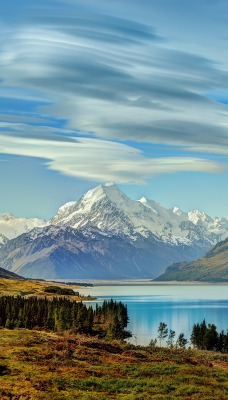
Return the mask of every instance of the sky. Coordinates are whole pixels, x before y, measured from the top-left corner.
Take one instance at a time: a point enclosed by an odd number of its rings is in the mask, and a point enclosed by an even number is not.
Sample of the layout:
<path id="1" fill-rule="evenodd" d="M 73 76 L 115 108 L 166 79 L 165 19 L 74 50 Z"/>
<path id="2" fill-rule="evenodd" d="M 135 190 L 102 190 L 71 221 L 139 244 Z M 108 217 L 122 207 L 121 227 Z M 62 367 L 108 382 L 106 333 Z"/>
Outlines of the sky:
<path id="1" fill-rule="evenodd" d="M 212 216 L 228 217 L 228 24 L 228 0 L 114 0 L 39 0 L 39 2 L 9 0 L 1 5 L 0 26 L 0 213 L 10 212 L 18 216 L 49 219 L 63 203 L 79 199 L 87 190 L 108 181 L 114 181 L 131 199 L 138 199 L 144 196 L 157 201 L 167 207 L 177 206 L 186 211 L 196 208 Z"/>

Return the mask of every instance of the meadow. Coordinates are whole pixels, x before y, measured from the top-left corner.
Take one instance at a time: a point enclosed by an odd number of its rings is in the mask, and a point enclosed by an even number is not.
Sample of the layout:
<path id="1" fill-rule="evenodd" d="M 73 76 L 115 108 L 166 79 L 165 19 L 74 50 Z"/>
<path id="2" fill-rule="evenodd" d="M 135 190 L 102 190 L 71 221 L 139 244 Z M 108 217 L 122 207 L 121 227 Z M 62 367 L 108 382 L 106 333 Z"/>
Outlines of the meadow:
<path id="1" fill-rule="evenodd" d="M 83 335 L 72 335 L 67 332 L 59 334 L 55 333 L 35 330 L 17 329 L 12 330 L 0 329 L 0 400 L 61 400 L 65 399 L 96 400 L 116 399 L 121 400 L 144 400 L 148 399 L 165 400 L 227 400 L 228 386 L 228 355 L 205 351 L 182 349 L 137 346 L 119 341 L 109 341 Z"/>

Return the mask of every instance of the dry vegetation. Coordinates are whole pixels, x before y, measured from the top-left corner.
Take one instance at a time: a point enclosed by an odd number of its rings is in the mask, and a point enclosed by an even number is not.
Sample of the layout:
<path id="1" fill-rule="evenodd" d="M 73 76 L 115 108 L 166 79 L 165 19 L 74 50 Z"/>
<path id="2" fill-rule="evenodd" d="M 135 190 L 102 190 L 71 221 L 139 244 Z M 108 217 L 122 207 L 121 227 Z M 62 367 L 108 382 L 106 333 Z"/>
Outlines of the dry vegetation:
<path id="1" fill-rule="evenodd" d="M 149 399 L 164 400 L 198 400 L 227 400 L 228 386 L 228 356 L 212 352 L 187 350 L 164 349 L 135 346 L 118 342 L 109 342 L 95 338 L 65 334 L 59 335 L 52 333 L 37 331 L 1 329 L 0 334 L 0 399 L 5 400 L 11 399 L 18 400 L 61 400 L 65 399 L 96 400 L 116 399 L 121 400 L 145 400 Z"/>
<path id="2" fill-rule="evenodd" d="M 17 296 L 17 295 L 29 297 L 33 296 L 40 297 L 46 297 L 50 299 L 54 297 L 62 297 L 55 294 L 53 297 L 53 294 L 44 292 L 45 287 L 56 285 L 54 284 L 56 283 L 39 280 L 20 280 L 8 279 L 0 278 L 0 295 L 6 295 Z M 58 283 L 57 286 L 64 288 L 73 289 L 80 292 L 80 286 L 68 285 Z M 70 296 L 70 299 L 75 300 L 87 300 L 88 298 L 81 296 L 80 297 L 76 296 Z M 65 295 L 64 297 L 69 297 Z"/>

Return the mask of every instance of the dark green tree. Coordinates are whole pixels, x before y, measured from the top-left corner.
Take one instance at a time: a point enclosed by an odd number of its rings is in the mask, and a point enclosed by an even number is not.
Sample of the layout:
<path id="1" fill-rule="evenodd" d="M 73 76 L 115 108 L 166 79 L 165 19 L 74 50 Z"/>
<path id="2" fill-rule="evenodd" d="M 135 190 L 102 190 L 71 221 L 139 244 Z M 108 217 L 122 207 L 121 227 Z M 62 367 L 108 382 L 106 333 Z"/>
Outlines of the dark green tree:
<path id="1" fill-rule="evenodd" d="M 213 324 L 209 324 L 208 326 L 205 334 L 204 345 L 207 350 L 217 350 L 218 344 L 219 334 L 218 336 L 217 327 Z"/>
<path id="2" fill-rule="evenodd" d="M 122 325 L 117 316 L 116 314 L 115 316 L 112 323 L 111 323 L 109 331 L 110 331 L 110 336 L 111 334 L 112 339 L 120 339 L 120 340 L 124 338 L 123 336 L 123 332 Z"/>
<path id="3" fill-rule="evenodd" d="M 207 326 L 205 320 L 205 318 L 201 324 L 198 323 L 193 325 L 193 327 L 191 335 L 191 342 L 193 345 L 195 347 L 199 349 L 206 349 L 206 345 L 205 338 L 206 338 Z"/>
<path id="4" fill-rule="evenodd" d="M 176 344 L 177 347 L 181 348 L 185 348 L 185 347 L 188 342 L 189 341 L 185 338 L 184 337 L 184 333 L 180 333 L 180 334 L 177 339 Z"/>

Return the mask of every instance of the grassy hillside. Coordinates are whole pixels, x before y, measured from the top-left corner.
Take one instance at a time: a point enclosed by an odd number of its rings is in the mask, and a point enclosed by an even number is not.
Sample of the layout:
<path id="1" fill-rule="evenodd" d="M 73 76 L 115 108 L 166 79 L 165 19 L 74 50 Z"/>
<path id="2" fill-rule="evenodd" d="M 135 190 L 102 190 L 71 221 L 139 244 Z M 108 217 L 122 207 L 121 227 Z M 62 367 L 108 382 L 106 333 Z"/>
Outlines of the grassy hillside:
<path id="1" fill-rule="evenodd" d="M 0 398 L 4 400 L 12 399 L 19 400 L 61 400 L 65 399 L 94 400 L 105 400 L 109 399 L 126 400 L 145 400 L 149 399 L 164 400 L 197 400 L 227 400 L 228 384 L 228 356 L 204 351 L 164 349 L 157 348 L 153 349 L 114 342 L 110 343 L 96 338 L 90 338 L 82 336 L 59 335 L 37 331 L 2 329 L 0 333 Z"/>
<path id="2" fill-rule="evenodd" d="M 0 277 L 0 295 L 24 296 L 29 297 L 33 296 L 40 297 L 45 297 L 50 298 L 57 297 L 61 297 L 61 295 L 54 293 L 50 293 L 46 291 L 48 287 L 53 287 L 54 283 L 41 280 L 27 280 L 29 279 L 24 280 L 3 278 Z M 80 291 L 80 287 L 73 285 L 65 285 L 58 282 L 58 287 L 65 289 L 67 286 L 67 289 L 75 289 L 76 291 Z M 87 299 L 86 297 L 78 296 L 71 296 L 69 297 L 73 300 L 83 300 Z M 65 298 L 69 296 L 63 295 Z M 93 299 L 90 297 L 89 298 L 91 300 Z"/>
<path id="3" fill-rule="evenodd" d="M 165 273 L 155 279 L 161 281 L 170 281 L 174 280 L 181 281 L 197 281 L 220 282 L 228 282 L 228 237 L 225 241 L 220 242 L 207 253 L 204 257 L 192 262 L 186 262 L 173 264 L 166 269 Z"/>

